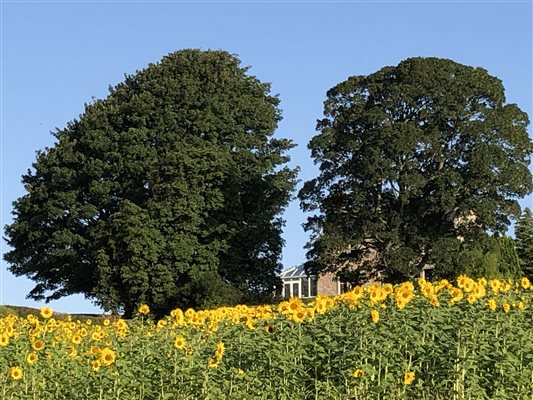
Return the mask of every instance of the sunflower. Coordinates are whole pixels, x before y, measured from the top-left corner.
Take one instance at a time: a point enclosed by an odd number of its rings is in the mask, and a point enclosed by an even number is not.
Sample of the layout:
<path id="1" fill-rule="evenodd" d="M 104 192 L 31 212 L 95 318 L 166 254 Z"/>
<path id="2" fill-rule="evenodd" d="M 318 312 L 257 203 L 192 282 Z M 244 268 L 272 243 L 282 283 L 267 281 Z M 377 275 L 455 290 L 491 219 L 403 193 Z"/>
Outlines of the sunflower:
<path id="1" fill-rule="evenodd" d="M 372 309 L 370 315 L 371 313 L 371 319 L 373 323 L 378 323 L 380 318 L 380 315 L 378 310 Z"/>
<path id="2" fill-rule="evenodd" d="M 523 277 L 522 279 L 521 277 L 521 285 L 523 289 L 529 289 L 531 285 L 531 284 L 528 278 L 527 277 Z"/>
<path id="3" fill-rule="evenodd" d="M 356 294 L 352 291 L 345 293 L 342 298 L 344 303 L 345 303 L 352 308 L 357 305 L 358 301 L 358 298 Z"/>
<path id="4" fill-rule="evenodd" d="M 509 303 L 504 303 L 502 306 L 504 312 L 507 313 L 509 312 L 511 307 L 510 307 Z"/>
<path id="5" fill-rule="evenodd" d="M 219 342 L 216 347 L 215 354 L 217 360 L 220 361 L 225 351 L 225 347 L 224 343 L 220 342 Z"/>
<path id="6" fill-rule="evenodd" d="M 208 361 L 208 364 L 209 368 L 217 368 L 219 364 L 216 359 L 212 358 L 211 357 Z"/>
<path id="7" fill-rule="evenodd" d="M 369 294 L 370 300 L 372 303 L 376 303 L 381 301 L 382 297 L 381 291 L 379 287 L 375 285 L 373 285 L 369 290 Z"/>
<path id="8" fill-rule="evenodd" d="M 290 312 L 295 312 L 299 310 L 303 305 L 303 304 L 302 300 L 298 297 L 291 297 L 289 301 L 289 307 L 288 307 Z"/>
<path id="9" fill-rule="evenodd" d="M 489 281 L 489 285 L 493 293 L 498 294 L 499 291 L 501 287 L 501 282 L 497 279 L 492 279 Z"/>
<path id="10" fill-rule="evenodd" d="M 399 310 L 404 309 L 406 305 L 406 302 L 400 297 L 396 297 L 396 305 Z"/>
<path id="11" fill-rule="evenodd" d="M 35 364 L 36 363 L 38 359 L 38 355 L 34 352 L 31 352 L 26 355 L 26 362 L 31 365 Z"/>
<path id="12" fill-rule="evenodd" d="M 91 364 L 92 370 L 96 372 L 100 370 L 101 364 L 99 360 L 94 360 L 90 362 L 92 363 Z"/>
<path id="13" fill-rule="evenodd" d="M 128 326 L 127 325 L 126 321 L 122 319 L 121 319 L 116 322 L 116 326 L 117 330 L 126 330 Z"/>
<path id="14" fill-rule="evenodd" d="M 452 305 L 462 300 L 464 295 L 462 290 L 459 288 L 452 287 L 449 291 L 452 297 L 449 302 Z"/>
<path id="15" fill-rule="evenodd" d="M 177 349 L 184 349 L 185 347 L 186 342 L 184 337 L 180 335 L 181 336 L 177 336 L 174 341 L 174 347 Z"/>
<path id="16" fill-rule="evenodd" d="M 475 303 L 477 299 L 477 298 L 474 292 L 473 292 L 469 293 L 469 294 L 467 298 L 468 303 L 471 304 Z"/>
<path id="17" fill-rule="evenodd" d="M 183 312 L 181 309 L 177 308 L 171 312 L 171 317 L 172 315 L 175 319 L 175 323 L 179 325 L 182 325 L 184 322 L 185 317 Z"/>
<path id="18" fill-rule="evenodd" d="M 413 291 L 414 289 L 412 285 L 413 284 L 408 284 L 407 283 L 400 285 L 396 290 L 396 304 L 398 309 L 402 309 L 413 299 L 414 295 Z"/>
<path id="19" fill-rule="evenodd" d="M 39 339 L 36 339 L 32 344 L 32 348 L 36 351 L 40 351 L 44 349 L 45 345 L 43 341 Z"/>
<path id="20" fill-rule="evenodd" d="M 362 287 L 358 285 L 353 288 L 351 292 L 358 298 L 360 298 L 364 297 L 364 291 Z"/>
<path id="21" fill-rule="evenodd" d="M 80 335 L 78 334 L 74 334 L 76 335 L 73 335 L 71 339 L 72 343 L 76 344 L 80 344 L 82 339 Z"/>
<path id="22" fill-rule="evenodd" d="M 436 307 L 438 307 L 440 306 L 440 302 L 437 296 L 438 295 L 432 294 L 428 299 L 430 304 Z"/>
<path id="23" fill-rule="evenodd" d="M 100 351 L 99 359 L 100 363 L 106 366 L 108 366 L 114 363 L 116 358 L 116 353 L 112 350 L 108 348 L 105 348 Z"/>
<path id="24" fill-rule="evenodd" d="M 143 304 L 139 306 L 138 311 L 141 314 L 145 315 L 149 313 L 150 311 L 150 309 L 148 305 L 147 304 Z"/>
<path id="25" fill-rule="evenodd" d="M 405 385 L 409 385 L 414 381 L 415 377 L 415 372 L 411 371 L 409 371 L 404 374 L 404 383 Z"/>
<path id="26" fill-rule="evenodd" d="M 490 311 L 495 311 L 497 306 L 495 300 L 491 298 L 491 299 L 488 300 L 487 305 Z"/>
<path id="27" fill-rule="evenodd" d="M 269 334 L 273 334 L 275 332 L 275 328 L 271 325 L 266 325 L 265 327 L 265 331 Z"/>
<path id="28" fill-rule="evenodd" d="M 319 313 L 319 314 L 323 314 L 327 311 L 327 307 L 325 302 L 321 301 L 317 301 L 315 305 L 315 311 Z"/>
<path id="29" fill-rule="evenodd" d="M 305 319 L 307 314 L 305 309 L 301 308 L 297 310 L 295 310 L 292 314 L 292 320 L 297 323 L 302 323 Z"/>
<path id="30" fill-rule="evenodd" d="M 4 347 L 8 345 L 9 343 L 9 336 L 6 334 L 4 333 L 0 335 L 0 347 Z"/>
<path id="31" fill-rule="evenodd" d="M 49 307 L 42 307 L 40 310 L 40 314 L 43 318 L 47 319 L 53 316 L 53 310 Z"/>
<path id="32" fill-rule="evenodd" d="M 212 333 L 213 333 L 217 332 L 219 328 L 219 324 L 217 322 L 213 321 L 211 321 L 208 326 L 208 330 Z M 251 328 L 253 325 L 250 324 L 249 326 L 247 323 L 247 327 Z"/>
<path id="33" fill-rule="evenodd" d="M 21 368 L 17 366 L 16 366 L 8 369 L 8 375 L 11 379 L 15 380 L 19 380 L 22 379 L 23 375 L 23 372 Z"/>
<path id="34" fill-rule="evenodd" d="M 69 347 L 67 353 L 70 358 L 75 358 L 78 354 L 78 352 L 76 348 L 74 347 Z"/>
<path id="35" fill-rule="evenodd" d="M 363 377 L 364 373 L 365 372 L 361 369 L 359 368 L 355 370 L 352 375 L 356 378 L 360 378 Z"/>

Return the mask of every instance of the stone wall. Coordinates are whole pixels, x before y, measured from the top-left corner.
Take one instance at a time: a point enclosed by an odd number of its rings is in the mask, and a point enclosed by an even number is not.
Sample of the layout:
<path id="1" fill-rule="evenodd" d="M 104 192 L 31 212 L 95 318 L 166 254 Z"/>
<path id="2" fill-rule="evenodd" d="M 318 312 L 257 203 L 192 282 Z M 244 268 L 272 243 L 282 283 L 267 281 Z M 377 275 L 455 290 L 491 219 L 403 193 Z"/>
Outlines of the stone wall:
<path id="1" fill-rule="evenodd" d="M 337 281 L 334 273 L 325 273 L 327 274 L 320 275 L 318 279 L 317 286 L 317 291 L 319 295 L 326 295 L 326 296 L 338 294 L 338 281 Z"/>

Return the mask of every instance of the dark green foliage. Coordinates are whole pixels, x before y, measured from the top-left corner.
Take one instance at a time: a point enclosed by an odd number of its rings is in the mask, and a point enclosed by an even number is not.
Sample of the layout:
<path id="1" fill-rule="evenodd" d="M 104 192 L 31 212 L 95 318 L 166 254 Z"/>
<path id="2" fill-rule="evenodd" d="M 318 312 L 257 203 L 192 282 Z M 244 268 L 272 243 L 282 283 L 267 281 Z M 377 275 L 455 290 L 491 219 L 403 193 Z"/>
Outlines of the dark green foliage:
<path id="1" fill-rule="evenodd" d="M 411 58 L 394 67 L 386 67 L 368 76 L 353 76 L 328 91 L 324 110 L 325 118 L 317 122 L 318 133 L 309 144 L 314 160 L 321 167 L 319 176 L 307 182 L 299 194 L 304 211 L 316 213 L 308 219 L 306 229 L 314 232 L 309 247 L 307 267 L 315 271 L 335 271 L 357 267 L 363 277 L 378 273 L 391 282 L 416 276 L 425 264 L 436 264 L 435 276 L 452 276 L 456 274 L 457 257 L 464 247 L 485 237 L 488 233 L 503 234 L 508 226 L 510 217 L 520 215 L 518 200 L 533 190 L 532 176 L 528 167 L 533 149 L 533 144 L 527 134 L 528 117 L 516 104 L 505 104 L 504 90 L 501 81 L 480 68 L 468 67 L 449 60 L 434 58 Z"/>
<path id="2" fill-rule="evenodd" d="M 515 226 L 516 246 L 516 250 L 520 259 L 520 263 L 524 274 L 533 280 L 533 214 L 529 208 L 526 208 L 518 220 Z"/>
<path id="3" fill-rule="evenodd" d="M 497 242 L 496 248 L 498 252 L 499 258 L 499 270 L 502 275 L 507 278 L 515 279 L 519 279 L 523 276 L 523 272 L 521 268 L 519 256 L 518 255 L 512 238 L 505 236 L 496 238 Z"/>
<path id="4" fill-rule="evenodd" d="M 474 243 L 462 247 L 461 251 L 457 253 L 456 262 L 454 266 L 454 271 L 465 274 L 471 277 L 476 278 L 484 277 L 488 279 L 495 278 L 514 279 L 518 279 L 522 277 L 522 272 L 519 259 L 512 239 L 506 236 L 501 237 L 489 237 L 481 238 Z"/>
<path id="5" fill-rule="evenodd" d="M 107 310 L 123 309 L 129 315 L 137 304 L 145 301 L 158 314 L 173 307 L 205 306 L 261 298 L 272 293 L 280 270 L 282 220 L 280 214 L 288 202 L 295 184 L 296 171 L 282 166 L 289 160 L 284 153 L 294 145 L 288 140 L 271 138 L 281 117 L 278 98 L 269 94 L 270 86 L 247 74 L 237 58 L 221 51 L 184 50 L 169 55 L 110 89 L 109 97 L 86 106 L 84 114 L 53 135 L 58 139 L 53 147 L 38 153 L 34 169 L 22 177 L 27 193 L 14 203 L 14 222 L 6 228 L 7 242 L 14 248 L 5 255 L 14 275 L 27 275 L 37 283 L 29 296 L 35 299 L 54 299 L 81 292 Z"/>

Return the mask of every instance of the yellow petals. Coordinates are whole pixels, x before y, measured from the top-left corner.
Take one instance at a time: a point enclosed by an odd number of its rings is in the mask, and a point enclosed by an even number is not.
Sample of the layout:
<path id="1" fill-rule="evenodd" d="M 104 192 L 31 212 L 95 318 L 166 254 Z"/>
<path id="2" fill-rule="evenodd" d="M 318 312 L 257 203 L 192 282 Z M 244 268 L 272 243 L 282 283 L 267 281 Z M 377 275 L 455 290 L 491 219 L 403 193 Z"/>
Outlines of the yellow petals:
<path id="1" fill-rule="evenodd" d="M 67 351 L 67 355 L 71 358 L 75 358 L 78 354 L 78 352 L 76 348 L 74 347 L 69 347 Z"/>
<path id="2" fill-rule="evenodd" d="M 225 347 L 224 343 L 220 342 L 217 345 L 215 352 L 216 359 L 220 361 L 225 351 Z"/>
<path id="3" fill-rule="evenodd" d="M 37 353 L 33 352 L 31 352 L 26 355 L 26 362 L 31 365 L 35 364 L 38 360 L 38 356 Z"/>
<path id="4" fill-rule="evenodd" d="M 91 366 L 92 370 L 96 372 L 100 370 L 101 364 L 99 360 L 95 360 L 91 361 Z"/>
<path id="5" fill-rule="evenodd" d="M 404 374 L 404 384 L 407 385 L 411 385 L 415 378 L 415 372 L 411 371 L 409 371 Z"/>
<path id="6" fill-rule="evenodd" d="M 99 362 L 103 365 L 108 366 L 114 363 L 116 359 L 116 353 L 112 350 L 108 348 L 105 348 L 101 350 L 98 358 Z"/>
<path id="7" fill-rule="evenodd" d="M 371 319 L 373 323 L 378 323 L 380 318 L 380 315 L 378 310 L 372 309 L 370 315 L 371 313 Z"/>
<path id="8" fill-rule="evenodd" d="M 145 315 L 149 313 L 150 311 L 149 305 L 143 304 L 139 306 L 138 311 L 141 314 Z"/>
<path id="9" fill-rule="evenodd" d="M 523 289 L 529 289 L 531 286 L 531 284 L 528 278 L 527 277 L 523 277 L 520 282 Z"/>
<path id="10" fill-rule="evenodd" d="M 19 380 L 23 378 L 23 371 L 20 367 L 16 366 L 12 367 L 11 366 L 8 370 L 8 376 L 13 380 Z"/>
<path id="11" fill-rule="evenodd" d="M 365 372 L 361 369 L 359 368 L 355 370 L 352 375 L 356 378 L 360 378 L 363 377 L 364 373 Z"/>
<path id="12" fill-rule="evenodd" d="M 8 335 L 4 333 L 5 334 L 0 334 L 0 347 L 5 347 L 9 345 L 10 340 Z"/>
<path id="13" fill-rule="evenodd" d="M 53 314 L 53 310 L 49 307 L 42 307 L 40 310 L 40 315 L 45 319 L 51 318 Z"/>
<path id="14" fill-rule="evenodd" d="M 177 349 L 184 349 L 186 344 L 185 338 L 184 337 L 180 335 L 181 336 L 177 336 L 174 341 L 174 347 Z"/>
<path id="15" fill-rule="evenodd" d="M 35 340 L 32 344 L 32 348 L 36 351 L 40 351 L 44 349 L 45 345 L 43 341 L 39 339 L 37 340 Z"/>

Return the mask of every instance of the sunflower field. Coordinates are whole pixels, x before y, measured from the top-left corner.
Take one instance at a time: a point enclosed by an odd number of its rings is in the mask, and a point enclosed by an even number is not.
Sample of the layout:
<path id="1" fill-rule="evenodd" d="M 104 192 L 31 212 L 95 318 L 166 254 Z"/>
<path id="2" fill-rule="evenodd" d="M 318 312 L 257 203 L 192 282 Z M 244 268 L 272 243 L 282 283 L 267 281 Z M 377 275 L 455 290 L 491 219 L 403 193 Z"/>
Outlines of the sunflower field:
<path id="1" fill-rule="evenodd" d="M 431 283 L 422 279 L 395 286 L 375 284 L 356 288 L 336 297 L 317 297 L 307 304 L 294 297 L 277 305 L 223 307 L 211 310 L 174 310 L 164 319 L 152 321 L 148 305 L 140 305 L 135 320 L 103 319 L 102 323 L 56 318 L 51 308 L 43 307 L 39 315 L 23 317 L 8 315 L 0 319 L 0 399 L 70 400 L 79 399 L 155 399 L 412 399 L 533 399 L 533 288 L 527 277 L 517 281 L 473 279 L 461 275 L 455 285 L 445 280 Z"/>

